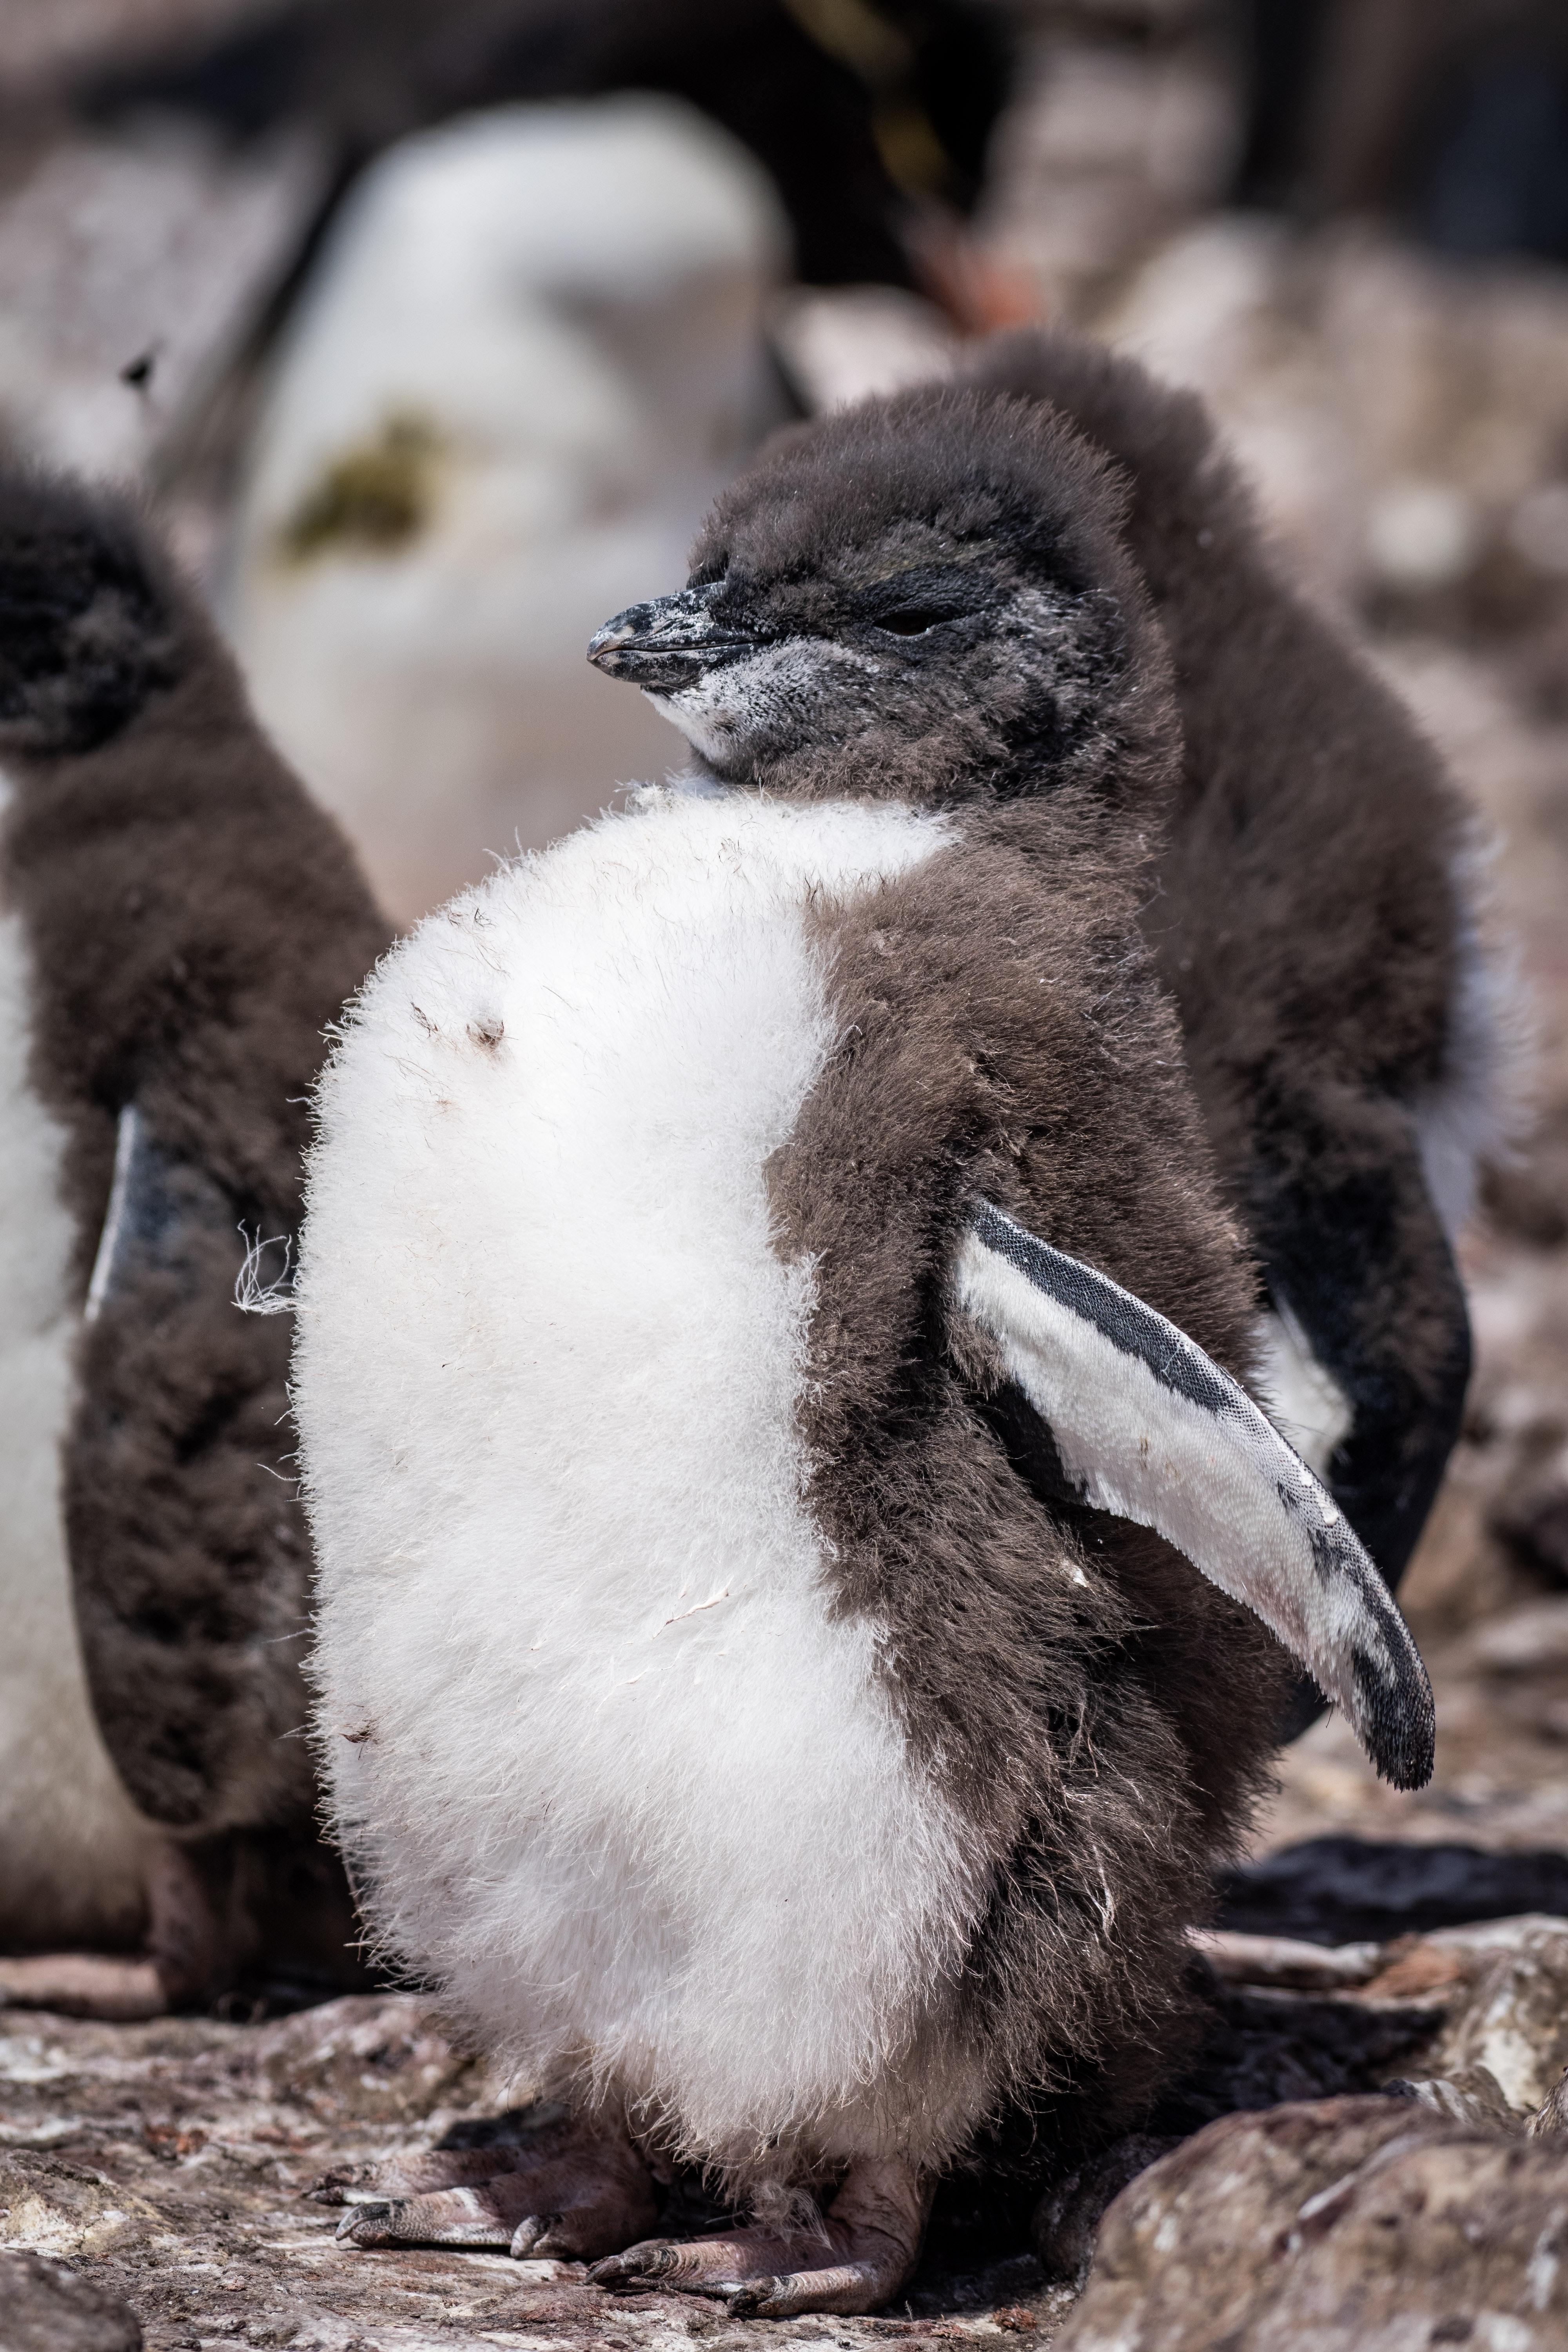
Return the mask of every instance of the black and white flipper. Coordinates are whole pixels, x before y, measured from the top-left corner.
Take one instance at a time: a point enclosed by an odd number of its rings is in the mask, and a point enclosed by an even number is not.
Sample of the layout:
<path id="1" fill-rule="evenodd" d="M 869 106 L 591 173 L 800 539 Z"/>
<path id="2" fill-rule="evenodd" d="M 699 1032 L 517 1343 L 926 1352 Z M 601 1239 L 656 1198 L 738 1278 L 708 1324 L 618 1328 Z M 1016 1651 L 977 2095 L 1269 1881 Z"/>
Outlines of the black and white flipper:
<path id="1" fill-rule="evenodd" d="M 1410 1634 L 1376 1570 L 1331 1496 L 1243 1389 L 1172 1322 L 1095 1268 L 1047 1244 L 988 1201 L 975 1200 L 956 1258 L 952 1286 L 957 1304 L 996 1341 L 1008 1375 L 1048 1428 L 1068 1486 L 1088 1505 L 1159 1531 L 1216 1586 L 1252 1610 L 1343 1710 L 1377 1771 L 1401 1788 L 1422 1787 L 1432 1775 L 1435 1726 L 1431 1687 Z"/>
<path id="2" fill-rule="evenodd" d="M 221 1187 L 203 1171 L 169 1154 L 160 1144 L 147 1118 L 132 1104 L 120 1111 L 110 1195 L 90 1277 L 85 1307 L 85 1321 L 95 1324 L 108 1305 L 150 1272 L 169 1276 L 184 1273 L 197 1237 L 219 1236 L 231 1244 L 238 1231 L 234 1212 Z"/>

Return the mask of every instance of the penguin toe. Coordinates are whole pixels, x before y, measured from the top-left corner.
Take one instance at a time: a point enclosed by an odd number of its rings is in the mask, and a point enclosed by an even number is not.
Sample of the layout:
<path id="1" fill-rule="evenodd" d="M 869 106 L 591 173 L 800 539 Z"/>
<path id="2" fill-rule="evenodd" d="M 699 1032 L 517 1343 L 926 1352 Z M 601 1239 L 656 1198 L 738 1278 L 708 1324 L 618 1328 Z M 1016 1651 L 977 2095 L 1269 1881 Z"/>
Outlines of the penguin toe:
<path id="1" fill-rule="evenodd" d="M 631 2200 L 617 2184 L 605 2194 L 588 2198 L 561 2212 L 530 2217 L 514 2234 L 510 2251 L 516 2259 L 552 2259 L 595 2263 L 633 2242 L 657 2215 L 650 2184 L 645 2196 Z"/>
<path id="2" fill-rule="evenodd" d="M 516 2260 L 531 2259 L 540 2252 L 561 2217 L 557 2215 L 530 2215 L 521 2221 L 514 2231 L 509 2246 L 510 2255 Z"/>
<path id="3" fill-rule="evenodd" d="M 881 2265 L 868 2262 L 851 2262 L 777 2275 L 742 2286 L 726 2298 L 726 2311 L 731 2317 L 784 2318 L 811 2313 L 851 2315 L 871 2311 L 896 2291 L 898 2281 L 885 2278 Z"/>
<path id="4" fill-rule="evenodd" d="M 309 2201 L 323 2206 L 335 2207 L 384 2201 L 385 2189 L 370 2186 L 363 2172 L 349 2173 L 328 2173 L 318 2179 L 305 2193 Z"/>
<path id="5" fill-rule="evenodd" d="M 797 2199 L 792 2218 L 752 2223 L 720 2235 L 686 2241 L 649 2240 L 592 2266 L 590 2283 L 614 2290 L 658 2287 L 714 2298 L 734 2317 L 786 2317 L 811 2313 L 853 2315 L 875 2311 L 900 2292 L 918 2261 L 931 2200 L 931 2185 L 906 2160 L 862 2159 L 851 2166 L 826 2214 Z"/>
<path id="6" fill-rule="evenodd" d="M 478 2188 L 459 2188 L 416 2197 L 357 2203 L 344 2217 L 336 2232 L 338 2239 L 363 2248 L 417 2245 L 508 2251 L 520 2220 L 516 2192 L 521 2184 L 505 2180 Z"/>
<path id="7" fill-rule="evenodd" d="M 624 2132 L 591 2118 L 566 2118 L 520 2141 L 496 2142 L 479 2148 L 437 2148 L 380 2168 L 374 2177 L 328 2174 L 311 2193 L 319 2202 L 348 2206 L 336 2233 L 340 2241 L 363 2248 L 417 2245 L 509 2252 L 517 2259 L 543 2258 L 592 2262 L 626 2246 L 653 2225 L 657 2212 L 652 2179 Z"/>
<path id="8" fill-rule="evenodd" d="M 868 2259 L 833 2260 L 841 2250 L 827 2234 L 752 2227 L 718 2238 L 685 2242 L 650 2241 L 591 2266 L 589 2283 L 614 2290 L 663 2289 L 706 2296 L 723 2303 L 730 2317 L 784 2317 L 816 2312 L 847 2315 L 869 2312 L 897 2291 L 908 2265 L 888 2261 L 886 2248 Z M 786 2267 L 792 2255 L 804 2264 L 798 2268 Z M 828 2258 L 813 2265 L 811 2254 Z"/>
<path id="9" fill-rule="evenodd" d="M 593 2263 L 587 2273 L 589 2284 L 615 2290 L 634 2289 L 668 2281 L 678 2285 L 687 2285 L 689 2281 L 673 2275 L 682 2268 L 682 2257 L 689 2251 L 669 2241 L 647 2240 Z"/>
<path id="10" fill-rule="evenodd" d="M 394 2209 L 389 2201 L 362 2199 L 355 2200 L 352 2209 L 340 2221 L 334 2234 L 338 2241 L 353 2240 L 362 2227 L 372 2226 L 384 2222 L 392 2215 Z"/>

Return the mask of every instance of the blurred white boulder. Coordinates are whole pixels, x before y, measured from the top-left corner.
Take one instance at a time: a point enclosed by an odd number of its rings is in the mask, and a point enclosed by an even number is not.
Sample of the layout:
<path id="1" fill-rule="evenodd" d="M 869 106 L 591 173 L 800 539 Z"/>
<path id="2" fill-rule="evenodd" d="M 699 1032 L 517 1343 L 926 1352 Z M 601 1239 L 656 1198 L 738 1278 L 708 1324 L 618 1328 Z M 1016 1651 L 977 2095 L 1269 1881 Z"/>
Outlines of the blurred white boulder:
<path id="1" fill-rule="evenodd" d="M 240 350 L 298 253 L 323 194 L 326 157 L 310 133 L 287 134 L 233 154 L 198 123 L 153 116 L 115 135 L 70 135 L 45 144 L 34 166 L 0 195 L 0 436 L 35 459 L 101 476 L 140 478 L 161 472 Z"/>
<path id="2" fill-rule="evenodd" d="M 409 920 L 487 869 L 491 855 L 544 844 L 608 801 L 618 782 L 662 776 L 686 747 L 645 702 L 586 665 L 587 637 L 617 609 L 684 582 L 688 544 L 710 499 L 784 410 L 761 331 L 763 309 L 787 262 L 787 234 L 770 184 L 744 152 L 699 114 L 668 99 L 626 96 L 594 102 L 508 108 L 412 139 L 381 159 L 347 202 L 287 330 L 259 418 L 224 596 L 225 614 L 263 720 L 320 797 L 346 824 L 394 917 Z"/>
<path id="3" fill-rule="evenodd" d="M 813 414 L 896 393 L 950 374 L 957 364 L 963 349 L 957 332 L 936 307 L 918 295 L 892 287 L 866 285 L 827 289 L 796 288 L 779 295 L 773 307 L 769 325 L 771 345 L 801 405 Z"/>

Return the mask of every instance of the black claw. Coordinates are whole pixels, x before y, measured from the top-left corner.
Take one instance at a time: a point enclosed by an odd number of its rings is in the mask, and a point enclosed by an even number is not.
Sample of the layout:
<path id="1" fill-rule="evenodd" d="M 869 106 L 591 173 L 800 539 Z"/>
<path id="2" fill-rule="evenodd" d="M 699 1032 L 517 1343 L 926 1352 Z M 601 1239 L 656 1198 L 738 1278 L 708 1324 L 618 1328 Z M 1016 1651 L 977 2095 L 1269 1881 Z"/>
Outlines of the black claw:
<path id="1" fill-rule="evenodd" d="M 341 2206 L 354 2201 L 351 2192 L 361 2184 L 351 2177 L 328 2174 L 320 2179 L 304 2193 L 308 2200 L 325 2206 Z"/>
<path id="2" fill-rule="evenodd" d="M 360 2203 L 350 2208 L 340 2223 L 336 2232 L 337 2239 L 353 2241 L 355 2232 L 364 2222 L 389 2223 L 395 2211 L 392 2202 Z"/>
<path id="3" fill-rule="evenodd" d="M 513 2259 L 524 2260 L 537 2258 L 546 2247 L 551 2234 L 563 2219 L 562 2213 L 557 2212 L 526 2217 L 515 2227 L 507 2250 Z M 520 2249 L 520 2242 L 530 2229 L 536 2232 L 525 2248 Z"/>

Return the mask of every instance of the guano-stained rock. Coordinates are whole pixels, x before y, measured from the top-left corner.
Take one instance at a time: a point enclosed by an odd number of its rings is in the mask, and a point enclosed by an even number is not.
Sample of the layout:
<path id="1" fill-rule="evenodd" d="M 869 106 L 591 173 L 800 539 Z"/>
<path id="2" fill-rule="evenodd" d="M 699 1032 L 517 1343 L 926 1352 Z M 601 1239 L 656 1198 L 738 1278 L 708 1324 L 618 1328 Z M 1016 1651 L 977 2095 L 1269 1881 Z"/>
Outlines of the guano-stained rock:
<path id="1" fill-rule="evenodd" d="M 1141 2175 L 1107 2212 L 1089 2289 L 1057 2343 L 1057 2352 L 1414 2352 L 1431 2344 L 1468 2344 L 1484 2352 L 1557 2352 L 1568 2334 L 1568 2152 L 1554 2139 L 1509 2138 L 1452 2123 L 1421 2104 L 1381 2098 L 1345 2098 L 1223 2118 Z"/>

